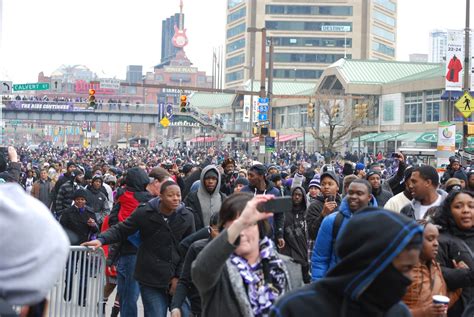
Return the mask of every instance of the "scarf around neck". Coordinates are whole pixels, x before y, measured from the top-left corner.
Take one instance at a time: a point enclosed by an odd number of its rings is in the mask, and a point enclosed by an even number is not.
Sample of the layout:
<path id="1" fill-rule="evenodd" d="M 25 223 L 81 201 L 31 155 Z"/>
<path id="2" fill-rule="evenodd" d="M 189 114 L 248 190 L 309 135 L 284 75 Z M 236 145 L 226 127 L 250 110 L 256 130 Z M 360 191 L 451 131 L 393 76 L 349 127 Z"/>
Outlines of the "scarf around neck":
<path id="1" fill-rule="evenodd" d="M 286 276 L 283 267 L 283 261 L 277 255 L 270 239 L 266 237 L 260 241 L 260 261 L 253 265 L 250 265 L 247 260 L 235 254 L 231 254 L 231 263 L 236 266 L 243 281 L 246 286 L 248 297 L 254 316 L 259 317 L 268 315 L 272 306 L 278 297 L 284 293 L 287 286 Z"/>

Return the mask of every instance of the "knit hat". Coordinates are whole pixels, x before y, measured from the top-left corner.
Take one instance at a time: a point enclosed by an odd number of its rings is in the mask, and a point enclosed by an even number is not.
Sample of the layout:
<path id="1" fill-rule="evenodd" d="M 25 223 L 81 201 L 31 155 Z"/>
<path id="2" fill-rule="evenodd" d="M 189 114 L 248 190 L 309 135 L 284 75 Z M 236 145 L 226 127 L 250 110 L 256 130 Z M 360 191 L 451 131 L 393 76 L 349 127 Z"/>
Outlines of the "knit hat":
<path id="1" fill-rule="evenodd" d="M 248 186 L 249 184 L 249 182 L 246 178 L 240 177 L 235 180 L 235 185 L 241 184 L 245 186 Z"/>
<path id="2" fill-rule="evenodd" d="M 73 199 L 75 199 L 81 197 L 85 198 L 87 201 L 87 195 L 88 197 L 87 191 L 81 188 L 75 191 L 73 195 Z"/>
<path id="3" fill-rule="evenodd" d="M 219 178 L 217 172 L 213 169 L 209 169 L 211 170 L 207 171 L 203 178 L 204 179 L 210 178 L 214 178 L 218 179 Z"/>
<path id="4" fill-rule="evenodd" d="M 460 180 L 457 178 L 452 178 L 448 179 L 445 185 L 446 191 L 449 193 L 454 190 L 460 190 L 462 189 Z"/>
<path id="5" fill-rule="evenodd" d="M 320 183 L 319 180 L 315 179 L 312 179 L 309 184 L 308 188 L 314 187 L 318 187 L 316 188 L 321 189 Z"/>
<path id="6" fill-rule="evenodd" d="M 287 179 L 285 178 L 289 176 L 289 174 L 285 172 L 283 172 L 279 175 L 281 175 L 282 179 Z"/>
<path id="7" fill-rule="evenodd" d="M 105 174 L 104 181 L 106 183 L 112 182 L 116 183 L 117 182 L 117 178 L 115 176 L 107 174 L 106 176 Z"/>
<path id="8" fill-rule="evenodd" d="M 249 171 L 254 172 L 260 175 L 265 175 L 266 171 L 266 169 L 264 165 L 262 164 L 254 164 L 249 170 Z"/>
<path id="9" fill-rule="evenodd" d="M 93 182 L 96 180 L 100 180 L 102 182 L 104 181 L 101 175 L 94 175 L 92 179 L 92 183 Z"/>
<path id="10" fill-rule="evenodd" d="M 370 170 L 367 174 L 366 177 L 367 181 L 371 176 L 376 175 L 381 176 L 381 173 L 379 172 L 374 170 Z"/>
<path id="11" fill-rule="evenodd" d="M 365 165 L 363 163 L 359 162 L 358 164 L 357 162 L 355 169 L 356 171 L 363 170 L 365 169 Z"/>
<path id="12" fill-rule="evenodd" d="M 65 232 L 46 207 L 38 200 L 29 195 L 17 184 L 1 184 L 0 189 L 0 230 L 2 237 L 0 241 L 0 252 L 1 256 L 0 267 L 0 295 L 11 305 L 25 305 L 36 304 L 43 300 L 60 277 L 66 265 L 70 242 Z"/>
<path id="13" fill-rule="evenodd" d="M 270 165 L 267 170 L 268 173 L 271 169 L 276 169 L 278 172 L 279 168 L 275 165 Z"/>
<path id="14" fill-rule="evenodd" d="M 459 170 L 455 172 L 453 176 L 455 178 L 462 180 L 466 183 L 468 182 L 467 176 L 465 172 L 463 170 Z"/>
<path id="15" fill-rule="evenodd" d="M 332 171 L 327 171 L 323 173 L 322 172 L 320 179 L 321 183 L 322 181 L 325 177 L 329 177 L 335 181 L 338 185 L 339 187 L 339 180 L 335 173 Z"/>

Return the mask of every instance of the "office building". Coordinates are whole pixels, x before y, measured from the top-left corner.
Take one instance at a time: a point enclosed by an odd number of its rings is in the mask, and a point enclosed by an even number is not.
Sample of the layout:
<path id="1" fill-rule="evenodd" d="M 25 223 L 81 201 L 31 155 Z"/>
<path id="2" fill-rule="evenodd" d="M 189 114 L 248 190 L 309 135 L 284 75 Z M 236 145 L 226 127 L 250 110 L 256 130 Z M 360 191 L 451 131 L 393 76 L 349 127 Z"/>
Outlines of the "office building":
<path id="1" fill-rule="evenodd" d="M 143 66 L 139 65 L 128 65 L 127 67 L 126 78 L 126 82 L 129 83 L 137 83 L 142 81 L 143 79 Z"/>
<path id="2" fill-rule="evenodd" d="M 170 61 L 176 56 L 176 53 L 181 49 L 173 45 L 172 40 L 175 33 L 175 26 L 179 28 L 180 18 L 180 13 L 176 13 L 176 14 L 162 21 L 162 25 L 161 48 L 161 59 L 160 61 L 161 65 L 169 65 Z M 183 15 L 183 28 L 184 26 L 184 13 Z"/>
<path id="3" fill-rule="evenodd" d="M 327 66 L 341 58 L 356 59 L 396 60 L 397 0 L 326 0 L 317 2 L 305 0 L 228 0 L 227 5 L 225 76 L 225 87 L 240 87 L 249 80 L 254 72 L 255 81 L 260 78 L 261 32 L 247 32 L 247 27 L 266 28 L 268 38 L 272 38 L 274 47 L 274 66 L 273 75 L 275 80 L 284 80 L 313 81 L 319 77 Z M 254 69 L 250 66 L 254 58 Z"/>
<path id="4" fill-rule="evenodd" d="M 424 63 L 428 62 L 428 54 L 418 53 L 412 53 L 414 54 L 409 54 L 409 61 L 412 62 L 420 63 Z"/>
<path id="5" fill-rule="evenodd" d="M 429 51 L 429 57 L 428 61 L 434 63 L 443 63 L 445 59 L 446 54 L 447 36 L 447 31 L 443 30 L 432 30 L 429 35 L 429 41 L 430 46 Z"/>

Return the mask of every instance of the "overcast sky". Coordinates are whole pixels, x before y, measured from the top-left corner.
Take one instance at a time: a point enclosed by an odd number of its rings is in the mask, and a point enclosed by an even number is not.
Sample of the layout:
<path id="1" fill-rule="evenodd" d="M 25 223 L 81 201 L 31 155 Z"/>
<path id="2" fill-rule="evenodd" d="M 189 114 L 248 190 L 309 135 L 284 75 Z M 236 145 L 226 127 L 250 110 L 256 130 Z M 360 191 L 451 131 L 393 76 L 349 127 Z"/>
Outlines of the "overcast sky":
<path id="1" fill-rule="evenodd" d="M 179 0 L 3 0 L 3 30 L 0 52 L 0 80 L 12 80 L 17 83 L 36 82 L 38 73 L 43 70 L 47 76 L 62 64 L 84 64 L 101 77 L 110 77 L 125 78 L 126 66 L 133 64 L 143 65 L 145 70 L 151 71 L 153 66 L 160 62 L 161 37 L 161 21 L 179 10 Z M 465 0 L 398 0 L 398 60 L 408 60 L 409 53 L 428 53 L 429 30 L 437 28 L 463 29 L 465 21 Z M 225 18 L 226 0 L 184 0 L 185 24 L 189 41 L 186 51 L 194 65 L 211 73 L 212 49 L 224 43 L 225 35 Z"/>

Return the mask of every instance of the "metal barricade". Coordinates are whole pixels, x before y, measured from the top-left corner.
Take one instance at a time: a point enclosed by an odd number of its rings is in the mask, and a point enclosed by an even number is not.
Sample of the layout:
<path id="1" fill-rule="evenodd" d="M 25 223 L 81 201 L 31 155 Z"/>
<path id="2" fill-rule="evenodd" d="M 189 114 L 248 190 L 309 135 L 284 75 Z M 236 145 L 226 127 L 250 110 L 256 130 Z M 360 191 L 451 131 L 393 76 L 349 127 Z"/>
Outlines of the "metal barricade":
<path id="1" fill-rule="evenodd" d="M 49 317 L 88 317 L 93 316 L 104 317 L 105 304 L 103 298 L 103 294 L 105 282 L 105 269 L 106 263 L 104 253 L 102 249 L 92 250 L 92 248 L 77 246 L 71 246 L 68 261 L 61 275 L 56 284 L 49 294 Z"/>

